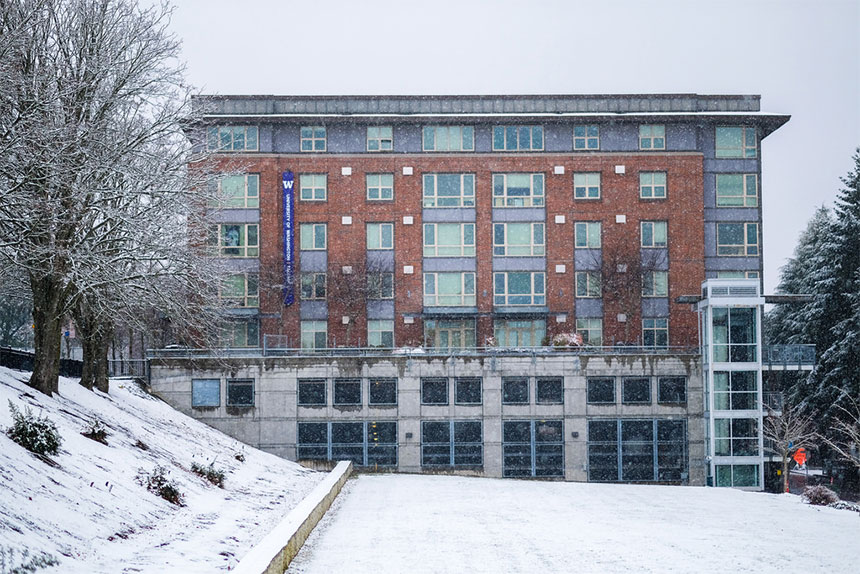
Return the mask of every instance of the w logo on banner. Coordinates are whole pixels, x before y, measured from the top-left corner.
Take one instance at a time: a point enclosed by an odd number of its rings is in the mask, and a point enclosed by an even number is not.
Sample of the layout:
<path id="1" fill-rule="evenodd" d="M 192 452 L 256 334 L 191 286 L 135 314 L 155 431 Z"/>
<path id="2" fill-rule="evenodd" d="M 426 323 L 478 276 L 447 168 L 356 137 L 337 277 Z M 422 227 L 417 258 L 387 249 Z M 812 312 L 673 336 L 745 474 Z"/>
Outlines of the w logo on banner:
<path id="1" fill-rule="evenodd" d="M 283 285 L 284 305 L 288 306 L 294 303 L 294 293 L 293 289 L 294 281 L 294 247 L 293 243 L 294 223 L 293 198 L 294 174 L 290 171 L 284 171 L 282 178 L 283 200 L 283 215 L 282 219 L 283 227 L 283 268 L 284 278 Z"/>
<path id="2" fill-rule="evenodd" d="M 283 178 L 283 188 L 285 191 L 293 189 L 294 181 L 292 176 L 292 172 L 285 172 Z M 288 173 L 290 176 L 289 180 L 287 177 Z"/>

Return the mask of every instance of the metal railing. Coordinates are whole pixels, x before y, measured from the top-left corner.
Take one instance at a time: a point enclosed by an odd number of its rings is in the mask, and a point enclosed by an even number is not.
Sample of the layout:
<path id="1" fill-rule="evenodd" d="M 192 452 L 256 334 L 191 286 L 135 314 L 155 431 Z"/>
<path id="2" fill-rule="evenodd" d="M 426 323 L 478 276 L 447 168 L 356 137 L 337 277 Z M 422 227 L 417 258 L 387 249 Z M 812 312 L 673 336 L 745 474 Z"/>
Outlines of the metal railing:
<path id="1" fill-rule="evenodd" d="M 764 345 L 763 350 L 762 363 L 769 366 L 780 365 L 784 367 L 795 366 L 814 366 L 816 363 L 816 358 L 815 345 L 805 344 L 793 344 L 791 345 Z"/>
<path id="2" fill-rule="evenodd" d="M 144 359 L 126 359 L 122 360 L 108 360 L 108 372 L 110 377 L 128 377 L 148 379 L 148 360 Z"/>

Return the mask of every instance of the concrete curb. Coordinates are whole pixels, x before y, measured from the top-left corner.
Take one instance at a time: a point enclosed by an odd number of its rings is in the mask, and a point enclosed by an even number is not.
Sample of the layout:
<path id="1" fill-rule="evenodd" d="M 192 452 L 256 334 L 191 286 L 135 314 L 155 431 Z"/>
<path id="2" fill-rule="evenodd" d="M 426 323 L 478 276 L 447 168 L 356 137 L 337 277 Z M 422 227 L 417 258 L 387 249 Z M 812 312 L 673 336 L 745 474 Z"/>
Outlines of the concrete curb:
<path id="1" fill-rule="evenodd" d="M 323 481 L 310 493 L 268 534 L 244 556 L 232 571 L 238 574 L 283 574 L 306 540 L 313 529 L 321 519 L 339 493 L 353 469 L 352 461 L 340 461 Z"/>

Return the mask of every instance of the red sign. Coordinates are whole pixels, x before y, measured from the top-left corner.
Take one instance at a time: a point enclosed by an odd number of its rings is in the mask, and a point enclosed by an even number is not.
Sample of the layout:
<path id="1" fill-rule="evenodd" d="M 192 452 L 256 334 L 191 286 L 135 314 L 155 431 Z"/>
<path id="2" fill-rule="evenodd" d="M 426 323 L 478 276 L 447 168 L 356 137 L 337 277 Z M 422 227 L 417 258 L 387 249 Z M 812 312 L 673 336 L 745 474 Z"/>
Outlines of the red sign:
<path id="1" fill-rule="evenodd" d="M 799 448 L 794 455 L 793 458 L 798 465 L 801 466 L 805 465 L 807 457 L 806 453 L 805 448 Z"/>

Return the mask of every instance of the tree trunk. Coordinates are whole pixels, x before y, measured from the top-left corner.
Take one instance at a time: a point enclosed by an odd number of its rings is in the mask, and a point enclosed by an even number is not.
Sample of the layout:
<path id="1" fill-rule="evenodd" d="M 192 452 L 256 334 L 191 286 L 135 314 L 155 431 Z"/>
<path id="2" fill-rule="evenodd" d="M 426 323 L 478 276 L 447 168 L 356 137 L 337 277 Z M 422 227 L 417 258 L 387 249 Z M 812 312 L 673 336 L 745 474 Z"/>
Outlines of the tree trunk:
<path id="1" fill-rule="evenodd" d="M 784 454 L 782 460 L 782 468 L 783 488 L 783 492 L 788 493 L 789 491 L 789 476 L 788 472 L 789 462 L 789 458 L 787 454 Z"/>
<path id="2" fill-rule="evenodd" d="M 49 396 L 58 392 L 58 383 L 62 343 L 61 339 L 62 329 L 62 312 L 64 305 L 64 288 L 56 278 L 50 277 L 36 278 L 31 275 L 30 282 L 33 300 L 34 342 L 35 355 L 32 375 L 28 384 L 37 390 Z"/>
<path id="3" fill-rule="evenodd" d="M 107 393 L 109 388 L 108 367 L 108 355 L 113 333 L 113 329 L 108 325 L 98 319 L 88 306 L 86 301 L 82 299 L 75 308 L 75 319 L 79 329 L 82 333 L 83 366 L 80 384 L 90 390 L 94 388 Z"/>

